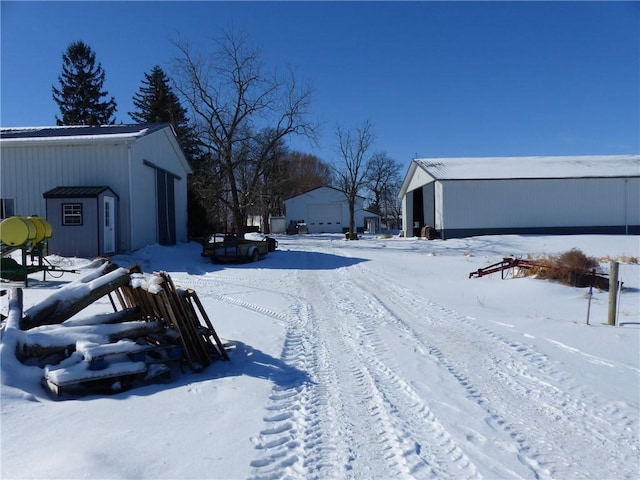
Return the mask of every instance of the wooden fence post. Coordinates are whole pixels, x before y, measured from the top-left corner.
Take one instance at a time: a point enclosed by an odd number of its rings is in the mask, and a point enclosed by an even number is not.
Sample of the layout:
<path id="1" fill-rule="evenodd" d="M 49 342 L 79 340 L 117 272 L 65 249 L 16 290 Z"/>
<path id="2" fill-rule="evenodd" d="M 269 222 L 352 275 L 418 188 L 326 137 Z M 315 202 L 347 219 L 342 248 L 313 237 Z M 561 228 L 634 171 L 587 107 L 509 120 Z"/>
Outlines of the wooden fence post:
<path id="1" fill-rule="evenodd" d="M 609 288 L 609 293 L 608 316 L 608 324 L 612 326 L 616 325 L 617 298 L 618 286 L 618 271 L 619 263 L 615 261 L 610 261 Z"/>

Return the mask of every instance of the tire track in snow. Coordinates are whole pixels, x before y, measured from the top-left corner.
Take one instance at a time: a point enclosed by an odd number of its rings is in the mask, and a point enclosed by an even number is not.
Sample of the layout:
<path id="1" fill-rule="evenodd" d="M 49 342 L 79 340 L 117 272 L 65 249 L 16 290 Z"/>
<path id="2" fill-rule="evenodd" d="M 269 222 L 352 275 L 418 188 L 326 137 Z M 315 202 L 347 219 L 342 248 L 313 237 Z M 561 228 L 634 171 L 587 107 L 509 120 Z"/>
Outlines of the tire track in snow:
<path id="1" fill-rule="evenodd" d="M 390 477 L 447 478 L 479 478 L 477 471 L 444 429 L 428 406 L 410 386 L 390 370 L 380 358 L 388 355 L 389 351 L 380 339 L 370 340 L 376 329 L 376 317 L 363 308 L 363 292 L 342 285 L 340 273 L 324 274 L 324 281 L 311 282 L 303 276 L 298 283 L 304 286 L 318 321 L 316 335 L 328 348 L 338 364 L 335 372 L 344 372 L 343 363 L 351 365 L 352 378 L 343 377 L 336 393 L 344 398 L 341 407 L 345 428 L 343 435 L 355 444 L 352 448 L 354 456 L 352 469 L 360 477 L 367 475 L 366 466 L 375 465 L 381 455 L 387 459 L 387 465 L 371 471 L 387 471 Z M 375 446 L 379 451 L 370 451 Z"/>
<path id="2" fill-rule="evenodd" d="M 380 324 L 388 322 L 385 317 L 380 315 L 380 306 L 369 294 L 352 283 L 344 280 L 335 290 L 342 293 L 338 303 L 340 310 L 351 313 L 357 320 L 355 331 L 362 332 L 356 337 L 345 331 L 342 337 L 354 339 L 354 354 L 360 357 L 371 379 L 371 389 L 379 392 L 380 404 L 387 410 L 392 430 L 402 448 L 402 454 L 412 476 L 419 478 L 482 478 L 477 469 L 438 419 L 427 403 L 402 376 L 396 373 L 399 369 L 392 352 L 378 332 Z"/>
<path id="3" fill-rule="evenodd" d="M 337 434 L 338 421 L 331 406 L 336 402 L 332 391 L 324 386 L 323 382 L 335 383 L 334 375 L 325 349 L 312 338 L 313 318 L 309 313 L 308 307 L 301 307 L 298 316 L 289 323 L 281 357 L 283 361 L 307 373 L 311 380 L 299 388 L 274 386 L 265 407 L 268 414 L 264 417 L 265 427 L 254 440 L 259 457 L 251 463 L 253 470 L 252 479 L 309 478 L 341 478 L 341 466 L 349 460 L 345 453 L 348 449 L 342 436 Z"/>
<path id="4" fill-rule="evenodd" d="M 372 382 L 367 370 L 358 362 L 354 360 L 349 343 L 337 328 L 342 316 L 339 307 L 332 300 L 333 295 L 331 289 L 326 288 L 326 282 L 318 281 L 317 274 L 308 270 L 297 274 L 288 287 L 290 292 L 297 289 L 299 301 L 303 304 L 299 325 L 303 327 L 304 335 L 312 340 L 312 347 L 315 351 L 314 362 L 309 367 L 315 385 L 316 407 L 308 421 L 319 427 L 306 433 L 310 439 L 322 438 L 323 452 L 311 450 L 307 454 L 307 473 L 304 478 L 373 478 L 383 472 L 385 477 L 408 478 L 409 474 L 398 446 L 386 432 L 391 429 L 388 418 L 375 389 L 370 388 Z M 325 306 L 339 308 L 327 312 Z"/>
<path id="5" fill-rule="evenodd" d="M 349 282 L 361 285 L 365 291 L 376 292 L 373 297 L 391 314 L 390 318 L 420 345 L 425 355 L 437 359 L 468 393 L 469 397 L 487 412 L 487 424 L 507 435 L 515 444 L 521 462 L 530 468 L 534 476 L 550 478 L 606 478 L 612 475 L 617 478 L 633 478 L 634 472 L 619 471 L 616 466 L 628 464 L 624 459 L 625 455 L 638 456 L 638 447 L 634 433 L 638 431 L 638 423 L 630 411 L 628 415 L 620 415 L 621 405 L 600 400 L 532 346 L 509 340 L 450 309 L 441 307 L 391 282 L 380 281 L 380 276 L 358 265 L 349 270 Z M 603 459 L 601 471 L 581 471 L 576 459 L 590 454 Z M 479 365 L 456 356 L 471 346 L 482 347 L 481 355 L 472 357 L 480 360 Z M 421 318 L 427 324 L 419 332 L 413 327 L 419 323 L 408 324 L 403 318 Z M 611 411 L 619 414 L 619 420 L 612 425 Z M 624 438 L 620 438 L 619 431 L 629 432 Z M 527 421 L 536 418 L 536 424 L 532 425 Z"/>
<path id="6" fill-rule="evenodd" d="M 274 386 L 265 407 L 265 427 L 253 441 L 259 457 L 251 463 L 253 473 L 250 479 L 311 478 L 372 478 L 380 471 L 386 471 L 395 478 L 409 478 L 409 474 L 389 465 L 389 451 L 394 448 L 383 441 L 374 454 L 362 463 L 362 449 L 353 446 L 365 435 L 369 438 L 371 426 L 384 421 L 384 416 L 378 414 L 375 406 L 367 406 L 369 420 L 364 426 L 360 423 L 350 421 L 350 412 L 360 413 L 363 404 L 370 405 L 375 402 L 370 394 L 366 375 L 352 366 L 350 371 L 358 386 L 356 396 L 353 390 L 345 393 L 342 386 L 347 382 L 352 388 L 354 383 L 338 377 L 346 369 L 335 361 L 336 347 L 318 339 L 319 326 L 318 319 L 323 320 L 309 303 L 304 289 L 296 292 L 297 281 L 288 281 L 289 285 L 278 284 L 279 288 L 258 288 L 298 301 L 293 314 L 285 314 L 210 290 L 212 284 L 207 281 L 187 279 L 183 284 L 193 286 L 198 285 L 210 297 L 286 322 L 287 328 L 281 359 L 290 366 L 307 373 L 311 381 L 299 386 L 295 381 L 290 388 L 282 378 Z M 379 443 L 379 434 L 367 441 L 366 445 Z M 340 337 L 323 335 L 322 339 Z M 386 463 L 379 467 L 380 458 Z M 346 350 L 342 344 L 337 350 Z M 384 432 L 384 426 L 375 430 Z M 353 462 L 358 463 L 355 472 Z"/>
<path id="7" fill-rule="evenodd" d="M 274 288 L 252 285 L 252 290 L 279 294 L 293 302 L 290 313 L 284 313 L 219 293 L 215 290 L 229 285 L 247 287 L 247 283 L 236 277 L 232 282 L 210 277 L 197 279 L 190 277 L 176 280 L 176 284 L 197 288 L 206 296 L 285 322 L 286 328 L 281 360 L 294 369 L 306 373 L 310 381 L 301 382 L 295 378 L 277 378 L 264 408 L 266 413 L 263 419 L 265 426 L 253 440 L 258 457 L 251 462 L 252 474 L 249 478 L 253 480 L 266 480 L 286 478 L 341 478 L 339 465 L 347 463 L 341 452 L 348 451 L 341 438 L 335 435 L 337 422 L 328 406 L 336 401 L 330 397 L 332 393 L 316 380 L 322 378 L 336 384 L 335 380 L 331 381 L 332 369 L 328 367 L 326 351 L 311 338 L 315 329 L 310 323 L 312 319 L 308 312 L 308 308 L 284 287 Z"/>
<path id="8" fill-rule="evenodd" d="M 267 426 L 253 440 L 260 455 L 251 465 L 254 470 L 253 479 L 285 478 L 290 475 L 299 478 L 359 478 L 375 476 L 377 472 L 388 472 L 387 476 L 397 478 L 480 478 L 477 471 L 454 442 L 432 412 L 413 389 L 379 360 L 383 343 L 378 340 L 373 350 L 363 348 L 362 342 L 351 334 L 355 328 L 364 338 L 376 330 L 371 315 L 363 316 L 362 308 L 349 297 L 349 289 L 331 289 L 326 286 L 339 282 L 340 274 L 326 274 L 331 278 L 318 282 L 316 272 L 303 271 L 294 279 L 283 279 L 266 287 L 261 283 L 250 287 L 259 291 L 280 294 L 296 304 L 295 312 L 286 314 L 218 293 L 214 289 L 231 284 L 242 287 L 257 283 L 236 278 L 231 282 L 216 278 L 176 278 L 175 283 L 197 288 L 210 297 L 286 322 L 287 330 L 281 359 L 289 365 L 308 373 L 313 383 L 291 388 L 275 385 L 265 408 L 270 413 L 263 418 Z M 351 319 L 354 324 L 350 329 L 342 326 L 344 317 Z M 346 378 L 344 364 L 351 365 Z"/>

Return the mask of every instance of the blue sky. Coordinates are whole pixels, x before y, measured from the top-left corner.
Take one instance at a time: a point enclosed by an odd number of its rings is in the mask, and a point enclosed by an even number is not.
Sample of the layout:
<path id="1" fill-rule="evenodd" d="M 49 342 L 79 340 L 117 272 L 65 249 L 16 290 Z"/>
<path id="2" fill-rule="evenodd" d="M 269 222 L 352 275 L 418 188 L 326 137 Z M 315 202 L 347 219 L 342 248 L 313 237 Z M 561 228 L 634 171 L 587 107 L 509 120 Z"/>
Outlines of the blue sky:
<path id="1" fill-rule="evenodd" d="M 131 99 L 152 67 L 159 64 L 169 75 L 177 52 L 171 40 L 181 36 L 204 51 L 212 51 L 210 39 L 229 27 L 247 32 L 268 69 L 282 69 L 286 63 L 295 66 L 298 78 L 314 86 L 313 119 L 324 123 L 317 148 L 304 140 L 292 140 L 291 147 L 335 161 L 335 124 L 351 129 L 371 120 L 376 137 L 374 151 L 385 151 L 405 166 L 415 157 L 616 154 L 640 153 L 640 2 L 134 2 L 1 2 L 1 85 L 0 125 L 5 126 L 53 125 L 59 112 L 50 91 L 62 69 L 62 55 L 71 42 L 81 40 L 92 47 L 106 74 L 105 87 L 118 103 L 117 122 L 130 123 Z"/>

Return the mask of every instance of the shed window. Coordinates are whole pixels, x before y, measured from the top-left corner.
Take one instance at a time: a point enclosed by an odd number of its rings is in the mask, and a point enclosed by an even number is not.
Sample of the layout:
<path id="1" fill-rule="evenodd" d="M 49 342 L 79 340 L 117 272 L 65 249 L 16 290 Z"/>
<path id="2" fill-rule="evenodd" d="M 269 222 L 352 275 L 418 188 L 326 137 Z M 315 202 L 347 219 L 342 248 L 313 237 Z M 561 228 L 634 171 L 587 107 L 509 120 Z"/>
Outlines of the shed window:
<path id="1" fill-rule="evenodd" d="M 4 219 L 15 215 L 15 202 L 14 198 L 0 198 L 0 219 Z"/>
<path id="2" fill-rule="evenodd" d="M 82 204 L 75 203 L 71 204 L 62 204 L 62 225 L 69 226 L 79 226 L 83 224 L 83 215 Z"/>

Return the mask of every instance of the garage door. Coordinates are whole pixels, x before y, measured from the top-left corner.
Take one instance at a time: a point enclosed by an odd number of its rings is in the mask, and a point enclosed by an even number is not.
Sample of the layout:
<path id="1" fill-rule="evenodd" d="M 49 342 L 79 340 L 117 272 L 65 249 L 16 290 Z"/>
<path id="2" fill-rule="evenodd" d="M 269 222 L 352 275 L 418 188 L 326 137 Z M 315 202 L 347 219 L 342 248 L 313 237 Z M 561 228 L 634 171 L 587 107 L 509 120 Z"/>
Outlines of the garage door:
<path id="1" fill-rule="evenodd" d="M 340 204 L 320 204 L 316 205 L 309 205 L 309 216 L 307 223 L 310 233 L 341 233 L 343 228 L 341 214 L 342 208 Z"/>

